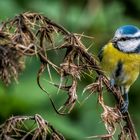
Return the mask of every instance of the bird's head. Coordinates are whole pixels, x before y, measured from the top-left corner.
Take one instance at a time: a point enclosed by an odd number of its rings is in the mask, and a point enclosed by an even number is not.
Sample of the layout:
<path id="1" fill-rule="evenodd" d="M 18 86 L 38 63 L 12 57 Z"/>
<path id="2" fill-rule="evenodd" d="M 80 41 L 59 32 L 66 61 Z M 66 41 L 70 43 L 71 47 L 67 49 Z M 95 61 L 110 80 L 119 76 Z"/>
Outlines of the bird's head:
<path id="1" fill-rule="evenodd" d="M 112 44 L 113 43 L 115 47 L 121 51 L 128 53 L 140 53 L 140 29 L 138 27 L 131 25 L 127 25 L 123 26 L 117 29 L 114 36 L 112 40 Z"/>

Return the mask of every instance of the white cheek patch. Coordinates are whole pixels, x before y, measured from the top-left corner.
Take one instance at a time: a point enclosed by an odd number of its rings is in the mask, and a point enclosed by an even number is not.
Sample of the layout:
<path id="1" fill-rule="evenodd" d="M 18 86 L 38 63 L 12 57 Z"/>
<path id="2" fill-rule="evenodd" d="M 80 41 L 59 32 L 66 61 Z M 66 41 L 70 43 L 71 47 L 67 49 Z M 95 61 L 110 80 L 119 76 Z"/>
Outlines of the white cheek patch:
<path id="1" fill-rule="evenodd" d="M 118 41 L 117 45 L 118 43 L 118 48 L 124 52 L 135 52 L 135 51 L 140 44 L 140 40 L 135 39 L 131 39 L 131 40 L 122 41 Z"/>

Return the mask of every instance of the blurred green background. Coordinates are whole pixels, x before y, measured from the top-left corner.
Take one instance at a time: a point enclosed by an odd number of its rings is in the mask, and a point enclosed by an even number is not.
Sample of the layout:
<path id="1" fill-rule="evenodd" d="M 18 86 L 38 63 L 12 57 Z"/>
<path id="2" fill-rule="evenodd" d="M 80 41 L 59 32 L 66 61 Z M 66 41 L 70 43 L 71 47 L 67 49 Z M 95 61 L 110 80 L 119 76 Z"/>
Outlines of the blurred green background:
<path id="1" fill-rule="evenodd" d="M 133 0 L 0 0 L 0 20 L 2 21 L 8 18 L 11 18 L 20 13 L 28 11 L 33 12 L 39 12 L 45 15 L 57 23 L 63 26 L 72 32 L 83 33 L 90 36 L 94 36 L 93 47 L 89 50 L 95 54 L 96 54 L 102 46 L 106 43 L 112 38 L 113 34 L 118 27 L 122 25 L 128 24 L 132 24 L 140 27 L 140 0 L 131 1 Z M 91 96 L 84 104 L 80 105 L 78 103 L 72 112 L 69 116 L 60 116 L 55 113 L 49 101 L 47 96 L 41 91 L 37 85 L 36 80 L 36 76 L 39 66 L 39 62 L 37 58 L 28 58 L 26 61 L 26 68 L 22 74 L 20 74 L 19 80 L 18 84 L 14 82 L 8 87 L 4 86 L 1 82 L 0 91 L 0 123 L 4 122 L 7 118 L 13 115 L 33 115 L 37 113 L 43 116 L 47 120 L 69 140 L 81 140 L 83 137 L 93 135 L 102 134 L 106 133 L 104 126 L 100 118 L 100 113 L 103 111 L 97 103 L 97 95 Z M 132 87 L 129 94 L 130 101 L 129 110 L 131 114 L 139 136 L 140 138 L 140 110 L 139 112 L 140 104 L 139 99 L 140 95 L 139 92 L 140 88 L 139 85 L 140 79 L 138 79 Z M 44 80 L 44 85 L 48 91 L 52 94 L 55 101 L 57 105 L 61 104 L 66 100 L 67 95 L 62 93 L 63 94 L 56 95 L 56 89 L 51 86 Z M 84 100 L 85 94 L 83 97 L 81 94 L 83 88 L 86 84 L 90 83 L 94 80 L 87 77 L 82 79 L 80 83 L 78 93 L 80 101 Z M 110 104 L 113 104 L 113 98 L 110 97 L 105 100 Z M 53 78 L 59 81 L 58 77 L 54 73 Z M 61 56 L 56 54 L 57 55 L 53 59 L 59 58 Z"/>

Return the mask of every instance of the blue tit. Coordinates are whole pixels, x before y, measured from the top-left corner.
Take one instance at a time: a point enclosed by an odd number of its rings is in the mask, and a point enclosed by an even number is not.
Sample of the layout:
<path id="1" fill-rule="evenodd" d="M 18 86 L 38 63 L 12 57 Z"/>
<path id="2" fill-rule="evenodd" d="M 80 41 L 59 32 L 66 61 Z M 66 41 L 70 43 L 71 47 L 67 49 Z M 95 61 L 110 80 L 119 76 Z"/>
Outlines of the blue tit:
<path id="1" fill-rule="evenodd" d="M 111 86 L 115 86 L 115 85 L 120 87 L 124 99 L 124 103 L 121 108 L 121 112 L 124 113 L 128 111 L 128 103 L 129 105 L 128 93 L 131 86 L 135 81 L 138 78 L 140 65 L 140 31 L 138 27 L 131 25 L 126 25 L 117 29 L 112 40 L 107 43 L 101 50 L 98 55 L 101 63 L 101 66 L 106 75 L 110 80 L 110 82 Z"/>

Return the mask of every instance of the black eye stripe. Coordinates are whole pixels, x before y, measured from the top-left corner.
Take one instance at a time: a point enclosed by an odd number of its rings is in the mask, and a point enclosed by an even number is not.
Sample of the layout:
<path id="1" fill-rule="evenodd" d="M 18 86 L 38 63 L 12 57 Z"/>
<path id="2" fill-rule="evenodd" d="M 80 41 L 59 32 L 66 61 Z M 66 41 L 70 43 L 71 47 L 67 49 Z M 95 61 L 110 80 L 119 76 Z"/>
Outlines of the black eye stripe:
<path id="1" fill-rule="evenodd" d="M 140 36 L 136 36 L 138 37 L 123 37 L 118 39 L 117 41 L 123 41 L 135 39 L 138 40 L 136 39 L 140 39 Z"/>
<path id="2" fill-rule="evenodd" d="M 123 37 L 117 40 L 120 41 L 124 41 L 129 40 L 129 38 Z"/>

